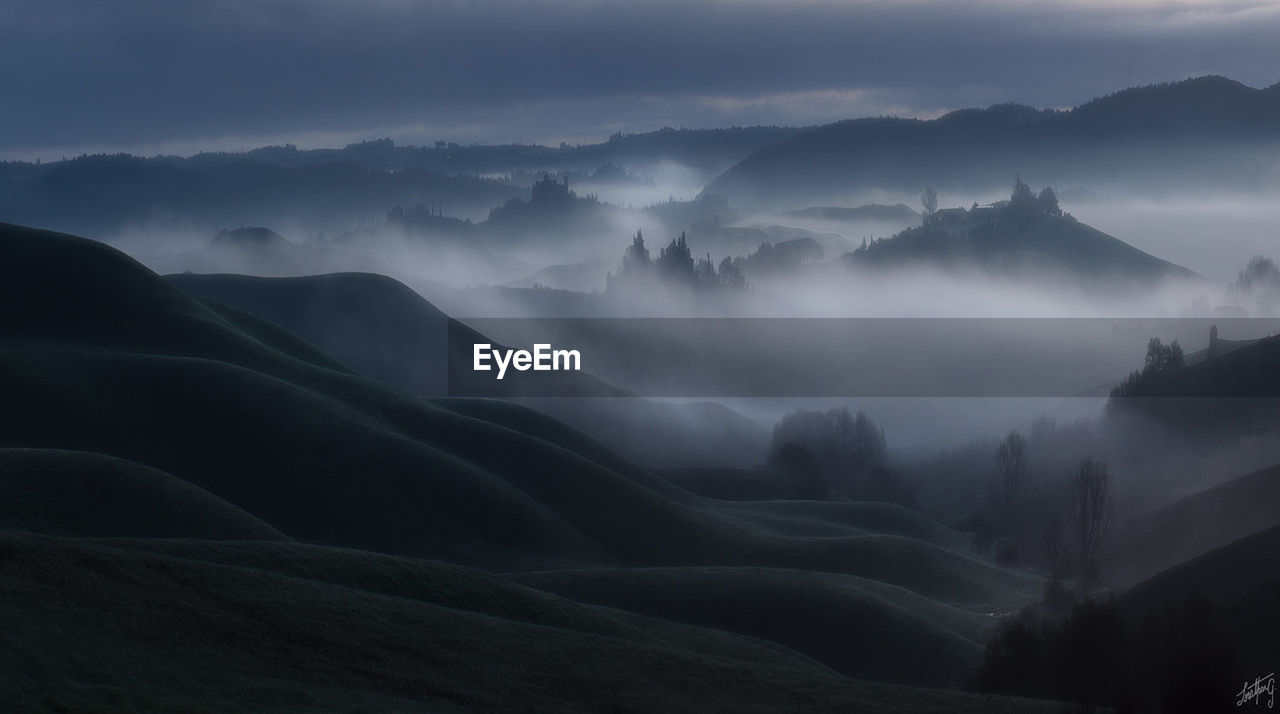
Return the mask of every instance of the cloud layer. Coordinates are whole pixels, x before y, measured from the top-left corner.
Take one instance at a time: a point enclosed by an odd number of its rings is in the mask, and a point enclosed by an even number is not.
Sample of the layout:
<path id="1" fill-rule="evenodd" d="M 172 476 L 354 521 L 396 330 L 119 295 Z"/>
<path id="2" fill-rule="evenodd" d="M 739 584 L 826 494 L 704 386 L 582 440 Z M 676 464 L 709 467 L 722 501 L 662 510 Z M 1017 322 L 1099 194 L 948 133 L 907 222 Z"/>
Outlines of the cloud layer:
<path id="1" fill-rule="evenodd" d="M 407 141 L 585 140 L 659 126 L 821 122 L 866 114 L 932 115 L 947 108 L 1012 101 L 1063 107 L 1121 87 L 1206 73 L 1224 74 L 1259 87 L 1280 80 L 1280 9 L 1267 3 L 933 2 L 826 2 L 767 0 L 659 1 L 509 0 L 434 1 L 234 0 L 212 3 L 130 0 L 110 4 L 56 0 L 15 0 L 0 22 L 0 156 L 26 156 L 81 149 L 192 150 L 279 141 L 322 144 L 384 135 Z"/>

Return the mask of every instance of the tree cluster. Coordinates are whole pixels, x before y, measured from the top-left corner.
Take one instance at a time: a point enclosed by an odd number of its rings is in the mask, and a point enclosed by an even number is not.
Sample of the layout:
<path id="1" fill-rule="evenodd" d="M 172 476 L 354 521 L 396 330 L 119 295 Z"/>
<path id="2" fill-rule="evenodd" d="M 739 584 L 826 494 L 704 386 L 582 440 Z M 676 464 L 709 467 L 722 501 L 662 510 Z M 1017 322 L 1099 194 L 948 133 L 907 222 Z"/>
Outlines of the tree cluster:
<path id="1" fill-rule="evenodd" d="M 421 203 L 405 206 L 395 205 L 388 211 L 387 222 L 403 229 L 411 231 L 446 228 L 461 228 L 470 226 L 471 221 L 445 216 L 441 206 L 428 206 Z"/>
<path id="2" fill-rule="evenodd" d="M 1236 281 L 1230 288 L 1235 300 L 1244 305 L 1249 305 L 1258 316 L 1274 316 L 1280 313 L 1280 269 L 1274 261 L 1264 256 L 1254 256 L 1239 273 Z"/>
<path id="3" fill-rule="evenodd" d="M 846 407 L 825 412 L 801 410 L 786 415 L 774 428 L 769 455 L 769 465 L 784 471 L 806 498 L 848 498 L 858 500 L 884 500 L 905 503 L 912 501 L 904 485 L 894 479 L 888 465 L 887 448 L 884 431 L 862 412 L 852 415 Z"/>
<path id="4" fill-rule="evenodd" d="M 1100 582 L 1098 560 L 1102 544 L 1111 524 L 1111 488 L 1109 472 L 1105 464 L 1093 458 L 1082 459 L 1070 472 L 1064 484 L 1058 482 L 1059 488 L 1037 487 L 1032 478 L 1031 455 L 1027 440 L 1016 431 L 1012 431 L 995 447 L 994 458 L 1005 537 L 995 541 L 996 559 L 1003 564 L 1013 565 L 1038 548 L 1050 580 L 1046 592 L 1046 601 L 1056 602 L 1070 597 L 1062 581 L 1074 572 L 1080 588 L 1086 590 Z"/>
<path id="5" fill-rule="evenodd" d="M 1082 601 L 1061 617 L 1046 617 L 1025 611 L 1005 624 L 987 644 L 975 685 L 977 691 L 1073 702 L 1086 707 L 1110 707 L 1121 712 L 1198 713 L 1234 709 L 1236 683 L 1233 673 L 1232 644 L 1221 628 L 1221 615 L 1210 601 L 1195 593 L 1182 598 L 1167 600 L 1136 613 L 1122 611 L 1115 601 Z"/>
<path id="6" fill-rule="evenodd" d="M 1031 216 L 1040 215 L 1063 216 L 1056 194 L 1051 187 L 1045 186 L 1037 196 L 1018 174 L 1010 197 L 1009 207 L 1016 216 Z"/>
<path id="7" fill-rule="evenodd" d="M 645 289 L 656 285 L 693 290 L 744 289 L 747 283 L 741 272 L 730 258 L 724 258 L 717 267 L 710 255 L 695 259 L 691 252 L 684 232 L 660 250 L 657 259 L 652 258 L 641 231 L 637 232 L 624 253 L 618 272 L 606 275 L 606 292 L 613 292 L 634 288 Z"/>
<path id="8" fill-rule="evenodd" d="M 733 259 L 732 264 L 744 273 L 756 276 L 771 274 L 785 274 L 795 270 L 806 264 L 820 261 L 824 255 L 823 247 L 813 238 L 805 237 L 786 241 L 761 243 L 757 249 L 747 256 Z"/>
<path id="9" fill-rule="evenodd" d="M 1142 369 L 1132 372 L 1118 385 L 1111 390 L 1110 394 L 1112 398 L 1143 396 L 1149 391 L 1147 388 L 1155 376 L 1184 366 L 1185 358 L 1181 347 L 1176 340 L 1165 345 L 1159 338 L 1150 338 Z"/>

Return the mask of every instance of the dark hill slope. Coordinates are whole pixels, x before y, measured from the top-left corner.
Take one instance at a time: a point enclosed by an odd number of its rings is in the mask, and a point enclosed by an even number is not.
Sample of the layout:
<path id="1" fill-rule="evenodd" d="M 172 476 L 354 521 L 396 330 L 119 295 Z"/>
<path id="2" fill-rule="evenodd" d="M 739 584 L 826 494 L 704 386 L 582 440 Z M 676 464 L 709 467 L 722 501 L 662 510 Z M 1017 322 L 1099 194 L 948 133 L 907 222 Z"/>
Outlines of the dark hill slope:
<path id="1" fill-rule="evenodd" d="M 1232 663 L 1241 678 L 1259 676 L 1273 671 L 1277 645 L 1276 633 L 1280 632 L 1280 575 L 1274 566 L 1280 559 L 1280 527 L 1273 527 L 1228 544 L 1164 571 L 1132 588 L 1119 599 L 1118 606 L 1134 620 L 1145 613 L 1156 613 L 1194 598 L 1201 599 L 1212 607 L 1214 634 L 1226 643 L 1232 657 Z"/>
<path id="2" fill-rule="evenodd" d="M 530 570 L 579 565 L 740 565 L 807 568 L 883 579 L 946 601 L 973 607 L 1004 607 L 1039 589 L 1038 580 L 914 537 L 883 535 L 874 529 L 832 537 L 784 535 L 745 516 L 722 511 L 710 501 L 688 501 L 640 470 L 602 466 L 612 460 L 576 432 L 561 432 L 558 443 L 485 419 L 412 398 L 368 380 L 300 361 L 257 342 L 117 251 L 69 236 L 5 226 L 0 235 L 7 252 L 0 283 L 31 308 L 2 314 L 14 336 L 0 342 L 0 385 L 11 407 L 0 414 L 0 446 L 76 449 L 126 458 L 183 478 L 245 509 L 296 539 Z M 539 420 L 517 406 L 487 405 L 514 415 L 507 423 Z M 83 281 L 64 274 L 67 265 L 84 270 Z M 147 324 L 164 327 L 152 335 Z"/>
<path id="3" fill-rule="evenodd" d="M 1245 475 L 1204 491 L 1187 496 L 1153 510 L 1135 515 L 1117 524 L 1112 541 L 1113 545 L 1106 557 L 1108 571 L 1128 582 L 1135 582 L 1189 559 L 1266 529 L 1280 525 L 1280 464 Z"/>
<path id="4" fill-rule="evenodd" d="M 838 203 L 876 188 L 918 193 L 927 184 L 945 190 L 985 190 L 1006 185 L 1016 171 L 1051 185 L 1080 185 L 1159 191 L 1171 186 L 1210 188 L 1249 188 L 1276 177 L 1267 152 L 1256 149 L 1280 138 L 1280 94 L 1272 89 L 1258 90 L 1224 78 L 1208 76 L 1175 83 L 1129 89 L 1066 111 L 1040 110 L 1014 104 L 956 111 L 933 120 L 878 118 L 850 120 L 808 130 L 757 151 L 711 182 L 704 191 L 723 195 L 737 206 L 800 208 L 824 201 Z"/>
<path id="5" fill-rule="evenodd" d="M 244 368 L 209 359 L 29 346 L 0 348 L 5 368 L 0 383 L 18 411 L 0 416 L 0 433 L 5 445 L 86 450 L 127 458 L 169 472 L 229 500 L 297 539 L 494 564 L 531 558 L 608 559 L 589 539 L 517 486 L 453 453 L 452 438 L 481 449 L 491 430 L 479 422 L 439 428 L 460 419 L 440 409 L 405 404 L 423 437 L 405 433 L 392 421 L 343 400 Z"/>
<path id="6" fill-rule="evenodd" d="M 912 712 L 1053 711 L 1033 702 L 858 682 L 845 679 L 803 657 L 747 639 L 583 606 L 508 584 L 476 572 L 427 564 L 363 561 L 359 581 L 382 580 L 385 586 L 366 589 L 338 584 L 334 564 L 354 559 L 341 553 L 278 552 L 277 544 L 239 543 L 203 549 L 201 541 L 156 542 L 157 552 L 110 543 L 0 533 L 0 587 L 7 595 L 0 613 L 0 703 L 7 711 L 190 712 L 237 711 L 503 711 L 531 707 L 539 711 L 594 712 L 609 710 L 668 711 L 845 711 Z M 242 559 L 254 564 L 243 566 L 222 563 Z M 404 584 L 411 573 L 418 586 Z"/>
<path id="7" fill-rule="evenodd" d="M 1034 598 L 1043 587 L 1038 578 L 998 568 L 968 552 L 956 537 L 917 513 L 865 504 L 722 504 L 681 492 L 574 431 L 532 411 L 499 402 L 418 400 L 373 381 L 290 355 L 296 345 L 255 321 L 247 332 L 236 321 L 185 295 L 115 250 L 72 236 L 0 226 L 0 285 L 26 309 L 0 312 L 0 388 L 8 407 L 0 413 L 0 446 L 93 451 L 157 468 L 214 493 L 297 540 L 438 558 L 485 568 L 587 572 L 620 565 L 770 567 L 852 574 L 913 591 L 911 614 L 892 612 L 894 623 L 918 623 L 932 613 L 1005 611 Z M 162 711 L 188 708 L 172 702 L 249 688 L 280 699 L 282 708 L 349 707 L 351 692 L 378 691 L 397 700 L 375 708 L 406 708 L 398 700 L 499 709 L 529 688 L 571 701 L 609 675 L 628 691 L 646 691 L 640 709 L 676 710 L 686 699 L 702 709 L 707 694 L 689 695 L 684 656 L 733 644 L 698 644 L 654 625 L 669 645 L 638 659 L 591 633 L 561 635 L 491 622 L 493 601 L 464 592 L 421 613 L 413 597 L 434 598 L 430 576 L 404 561 L 274 549 L 242 557 L 242 543 L 199 555 L 180 543 L 147 543 L 145 548 L 206 562 L 199 568 L 152 556 L 98 556 L 81 543 L 49 550 L 29 538 L 0 557 L 17 593 L 6 646 L 9 678 L 0 691 L 59 691 L 67 708 L 138 687 L 142 671 L 182 686 L 159 693 Z M 930 692 L 866 689 L 870 703 L 907 710 L 963 708 L 974 699 L 937 707 Z M 801 681 L 764 698 L 772 709 L 806 708 L 829 697 Z M 731 588 L 720 590 L 725 608 L 752 614 L 749 590 L 733 601 Z M 490 604 L 479 620 L 453 611 L 471 597 Z M 478 696 L 480 672 L 512 689 Z M 252 577 L 201 569 L 214 563 L 253 569 Z M 555 683 L 536 685 L 529 671 L 555 672 Z M 65 275 L 64 266 L 80 266 L 85 274 Z M 771 676 L 746 668 L 753 682 Z M 913 642 L 932 641 L 927 626 Z M 283 651 L 288 665 L 268 666 Z M 145 546 L 112 541 L 137 552 Z M 104 620 L 119 627 L 88 627 Z M 209 653 L 194 663 L 189 652 Z"/>
<path id="8" fill-rule="evenodd" d="M 297 335 L 358 372 L 418 396 L 440 396 L 449 393 L 448 366 L 451 360 L 468 365 L 471 358 L 470 346 L 476 342 L 492 342 L 464 324 L 452 319 L 410 288 L 392 278 L 372 273 L 336 273 L 296 277 L 262 277 L 222 274 L 209 275 L 179 274 L 167 276 L 166 280 L 191 295 L 229 305 L 269 321 Z M 534 383 L 530 375 L 512 372 L 501 384 L 485 376 L 485 389 L 500 388 L 500 394 L 520 394 L 543 383 L 558 380 L 551 392 L 616 395 L 624 393 L 585 373 L 549 375 Z M 481 393 L 478 388 L 463 389 L 469 393 Z"/>
<path id="9" fill-rule="evenodd" d="M 212 300 L 200 300 L 204 306 L 225 320 L 233 327 L 245 335 L 285 355 L 329 369 L 345 372 L 351 371 L 347 367 L 294 334 L 271 322 L 249 313 Z"/>
<path id="10" fill-rule="evenodd" d="M 574 604 L 553 594 L 524 587 L 502 576 L 441 562 L 379 554 L 365 551 L 292 543 L 241 542 L 229 543 L 183 539 L 99 539 L 85 544 L 259 571 L 368 593 L 412 600 L 513 621 L 649 643 L 673 645 L 704 654 L 723 655 L 742 660 L 769 663 L 795 663 L 794 653 L 766 641 L 748 641 L 711 631 L 699 631 L 617 610 Z"/>
<path id="11" fill-rule="evenodd" d="M 961 687 L 971 677 L 981 659 L 981 640 L 993 618 L 934 602 L 905 589 L 855 577 L 790 570 L 718 568 L 635 568 L 520 574 L 518 581 L 577 600 L 682 622 L 750 635 L 789 646 L 851 677 L 928 686 Z"/>
<path id="12" fill-rule="evenodd" d="M 747 467 L 762 463 L 767 455 L 769 431 L 751 419 L 721 404 L 713 402 L 674 403 L 635 398 L 562 399 L 538 398 L 521 402 L 590 435 L 632 462 L 648 468 L 662 468 L 724 464 Z M 663 444 L 661 449 L 653 449 L 655 443 Z"/>
<path id="13" fill-rule="evenodd" d="M 750 531 L 789 537 L 852 536 L 880 534 L 897 535 L 961 552 L 967 551 L 967 538 L 916 511 L 885 502 L 835 502 L 805 501 L 729 502 L 699 497 L 626 460 L 574 428 L 534 410 L 514 409 L 500 401 L 452 399 L 436 402 L 457 412 L 517 431 L 569 450 L 610 471 L 622 475 L 673 502 L 712 513 L 715 518 L 733 522 Z"/>
<path id="14" fill-rule="evenodd" d="M 276 324 L 297 335 L 365 375 L 404 389 L 412 394 L 437 395 L 446 393 L 447 343 L 448 317 L 405 285 L 389 277 L 367 273 L 344 273 L 302 277 L 270 278 L 233 275 L 178 274 L 166 276 L 166 280 L 188 294 L 205 298 L 245 311 Z"/>
<path id="15" fill-rule="evenodd" d="M 285 536 L 271 526 L 213 495 L 172 476 L 135 463 L 92 453 L 34 449 L 0 449 L 0 529 L 14 529 L 54 535 L 104 537 L 188 538 L 239 540 L 285 540 Z"/>
<path id="16" fill-rule="evenodd" d="M 389 277 L 361 272 L 286 278 L 266 278 L 235 275 L 170 274 L 165 279 L 187 293 L 241 309 L 276 324 L 310 342 L 358 372 L 419 396 L 444 395 L 448 390 L 446 371 L 450 359 L 466 363 L 471 357 L 467 347 L 475 341 L 493 342 L 449 317 L 411 289 Z M 525 404 L 569 423 L 643 466 L 662 466 L 715 463 L 722 460 L 749 466 L 762 460 L 768 435 L 761 427 L 733 411 L 715 404 L 675 404 L 633 399 L 570 399 L 538 398 Z M 614 394 L 615 389 L 586 375 L 564 375 L 557 393 Z M 509 375 L 502 383 L 511 395 L 521 394 L 520 375 Z M 561 376 L 538 377 L 537 388 Z M 666 444 L 659 452 L 649 447 L 655 439 Z M 640 443 L 635 438 L 638 432 L 652 435 Z"/>

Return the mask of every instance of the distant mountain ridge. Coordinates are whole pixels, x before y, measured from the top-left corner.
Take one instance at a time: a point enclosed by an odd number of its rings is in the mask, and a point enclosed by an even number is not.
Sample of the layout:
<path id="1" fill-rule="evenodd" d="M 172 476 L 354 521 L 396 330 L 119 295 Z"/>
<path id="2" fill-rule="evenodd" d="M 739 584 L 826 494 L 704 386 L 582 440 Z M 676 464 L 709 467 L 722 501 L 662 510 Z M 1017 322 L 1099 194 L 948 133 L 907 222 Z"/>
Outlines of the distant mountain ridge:
<path id="1" fill-rule="evenodd" d="M 1173 184 L 1181 188 L 1244 188 L 1278 179 L 1272 152 L 1257 150 L 1259 144 L 1280 141 L 1280 83 L 1260 90 L 1220 76 L 1205 76 L 1177 82 L 1126 89 L 1067 110 L 1040 109 L 1012 104 L 954 111 L 933 120 L 886 118 L 851 119 L 808 130 L 757 151 L 707 185 L 705 192 L 723 195 L 736 205 L 798 208 L 822 201 L 840 203 L 861 192 L 877 189 L 917 192 L 930 185 L 943 190 L 982 190 L 1002 184 L 1016 171 L 1048 184 L 1097 186 L 1159 191 Z"/>
<path id="2" fill-rule="evenodd" d="M 238 225 L 293 225 L 310 233 L 343 231 L 356 221 L 382 216 L 395 205 L 420 202 L 443 207 L 450 216 L 479 219 L 511 198 L 528 196 L 530 189 L 514 180 L 517 173 L 535 171 L 593 172 L 605 166 L 630 167 L 670 162 L 696 170 L 706 180 L 758 149 L 794 134 L 798 130 L 776 126 L 720 129 L 671 129 L 616 136 L 599 143 L 556 148 L 538 145 L 482 145 L 398 146 L 388 139 L 355 143 L 340 149 L 301 150 L 292 145 L 263 147 L 245 152 L 204 153 L 190 156 L 87 155 L 43 164 L 0 161 L 0 220 L 101 237 L 152 223 L 209 230 Z"/>

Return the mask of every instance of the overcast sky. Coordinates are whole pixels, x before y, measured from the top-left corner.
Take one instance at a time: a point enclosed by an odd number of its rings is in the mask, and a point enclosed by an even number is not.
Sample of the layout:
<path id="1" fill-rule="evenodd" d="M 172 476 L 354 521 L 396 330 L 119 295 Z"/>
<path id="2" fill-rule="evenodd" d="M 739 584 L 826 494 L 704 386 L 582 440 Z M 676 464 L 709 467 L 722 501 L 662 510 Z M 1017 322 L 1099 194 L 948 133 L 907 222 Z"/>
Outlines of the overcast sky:
<path id="1" fill-rule="evenodd" d="M 306 147 L 337 146 L 365 138 L 391 137 L 399 142 L 595 141 L 616 131 L 759 124 L 809 124 L 867 115 L 933 116 L 947 109 L 1009 101 L 1062 108 L 1128 86 L 1216 72 L 1261 88 L 1280 79 L 1280 2 L 907 1 L 883 2 L 783 0 L 645 1 L 527 0 L 257 0 L 181 2 L 174 0 L 6 0 L 0 18 L 0 158 L 47 158 L 98 150 L 182 153 L 290 142 Z"/>

